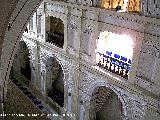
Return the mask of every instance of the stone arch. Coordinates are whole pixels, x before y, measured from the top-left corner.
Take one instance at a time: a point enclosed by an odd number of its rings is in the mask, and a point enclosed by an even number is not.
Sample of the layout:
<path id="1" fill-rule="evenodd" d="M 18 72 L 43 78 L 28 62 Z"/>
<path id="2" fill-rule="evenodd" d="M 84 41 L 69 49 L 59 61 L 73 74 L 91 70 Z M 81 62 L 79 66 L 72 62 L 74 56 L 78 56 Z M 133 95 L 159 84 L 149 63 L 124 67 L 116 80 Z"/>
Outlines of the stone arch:
<path id="1" fill-rule="evenodd" d="M 127 116 L 127 107 L 124 99 L 123 96 L 122 96 L 120 91 L 115 87 L 113 87 L 115 86 L 108 83 L 106 83 L 102 81 L 94 81 L 96 82 L 92 82 L 88 87 L 87 91 L 86 91 L 84 95 L 83 93 L 81 100 L 82 98 L 81 102 L 82 100 L 84 104 L 83 105 L 83 106 L 85 110 L 83 111 L 84 113 L 84 118 L 87 120 L 89 119 L 89 110 L 91 106 L 90 105 L 91 98 L 92 94 L 96 88 L 100 87 L 101 86 L 106 87 L 106 88 L 111 90 L 117 95 L 119 99 L 122 104 L 122 112 L 123 110 L 122 115 L 124 118 Z"/>
<path id="2" fill-rule="evenodd" d="M 7 81 L 9 78 L 9 76 L 10 72 L 14 57 L 18 44 L 27 25 L 29 20 L 40 4 L 43 0 L 28 0 L 23 3 L 21 2 L 23 1 L 18 1 L 18 2 L 10 18 L 8 25 L 8 30 L 7 28 L 5 32 L 5 36 L 4 38 L 2 51 L 1 58 L 1 72 L 0 70 L 1 76 L 2 90 L 1 95 L 1 99 L 3 99 L 5 98 L 7 90 Z M 0 100 L 2 101 L 4 100 Z"/>
<path id="3" fill-rule="evenodd" d="M 13 62 L 12 69 L 11 73 L 16 73 L 11 75 L 13 75 L 17 74 L 19 76 L 23 76 L 21 77 L 25 79 L 23 80 L 27 80 L 26 83 L 28 83 L 27 86 L 29 86 L 29 80 L 30 82 L 31 80 L 31 73 L 30 58 L 30 50 L 27 45 L 24 41 L 20 41 L 18 50 L 17 51 L 14 58 Z"/>
<path id="4" fill-rule="evenodd" d="M 22 41 L 24 41 L 27 46 L 27 47 L 29 51 L 30 66 L 31 68 L 31 84 L 29 85 L 30 87 L 35 84 L 36 84 L 36 80 L 38 80 L 38 76 L 36 74 L 36 54 L 35 53 L 37 52 L 35 52 L 37 49 L 37 44 L 32 41 L 28 40 L 30 38 L 25 37 L 27 36 L 22 36 L 21 42 Z"/>
<path id="5" fill-rule="evenodd" d="M 46 42 L 48 42 L 55 45 L 56 46 L 60 48 L 64 48 L 64 31 L 65 33 L 64 28 L 64 21 L 60 18 L 59 18 L 52 16 L 47 16 L 46 19 L 46 23 L 45 21 L 46 28 L 45 26 L 46 30 Z"/>
<path id="6" fill-rule="evenodd" d="M 89 104 L 92 104 L 89 106 L 93 106 L 92 105 L 96 108 L 94 108 L 95 112 L 99 111 L 104 103 L 107 99 L 107 96 L 108 98 L 112 91 L 111 90 L 111 89 L 106 88 L 106 86 L 100 86 L 96 88 L 95 89 L 92 94 L 91 100 L 89 100 L 93 102 Z M 98 98 L 100 99 L 95 99 Z"/>
<path id="7" fill-rule="evenodd" d="M 64 42 L 63 49 L 66 50 L 67 46 L 67 30 L 68 26 L 66 25 L 68 24 L 67 21 L 68 23 L 67 19 L 67 15 L 61 13 L 55 12 L 51 12 L 48 10 L 47 9 L 46 16 L 46 17 L 51 16 L 57 18 L 58 18 L 63 21 L 64 29 Z"/>
<path id="8" fill-rule="evenodd" d="M 24 35 L 21 40 L 22 41 L 24 41 L 27 46 L 27 47 L 29 51 L 30 57 L 29 55 L 30 61 L 32 60 L 35 60 L 35 57 L 33 49 L 36 48 L 36 44 L 28 40 L 27 39 L 29 38 L 25 38 Z"/>
<path id="9" fill-rule="evenodd" d="M 61 64 L 56 60 L 57 59 L 53 57 L 49 57 L 46 62 L 46 88 L 47 96 L 51 98 L 54 101 L 60 106 L 63 107 L 64 105 L 64 91 L 65 93 L 64 88 L 64 76 Z"/>
<path id="10" fill-rule="evenodd" d="M 53 12 L 47 12 L 46 15 L 46 17 L 50 16 L 58 18 L 62 20 L 64 24 L 67 24 L 66 17 L 64 14 Z"/>
<path id="11" fill-rule="evenodd" d="M 72 63 L 69 63 L 63 60 L 64 59 L 59 56 L 55 54 L 55 55 L 52 54 L 56 59 L 58 61 L 62 68 L 63 73 L 64 89 L 64 98 L 67 98 L 68 96 L 68 99 L 64 99 L 64 108 L 66 108 L 68 112 L 71 112 L 72 107 L 71 102 L 72 104 L 72 95 L 74 91 L 72 90 L 74 89 L 73 86 L 74 82 L 72 76 L 73 78 L 72 73 Z"/>
<path id="12" fill-rule="evenodd" d="M 62 18 L 58 16 L 59 17 L 55 16 L 49 15 L 45 17 L 48 18 L 49 18 L 55 21 L 55 22 L 54 26 L 55 24 L 54 28 L 58 23 L 59 22 L 63 23 L 63 33 L 64 31 L 64 19 L 62 19 Z M 53 28 L 49 28 L 52 29 L 53 30 Z M 54 30 L 55 32 L 56 30 L 57 29 Z M 46 29 L 48 29 L 47 27 Z M 62 32 L 61 30 L 60 32 Z"/>
<path id="13" fill-rule="evenodd" d="M 57 57 L 55 57 L 54 55 L 53 56 L 49 56 L 45 62 L 45 65 L 47 65 L 47 63 L 49 59 L 55 59 L 56 62 L 60 65 L 61 68 L 64 75 L 64 73 L 63 70 L 64 68 L 63 68 L 62 63 L 57 59 Z M 64 81 L 64 76 L 63 76 L 63 81 Z M 46 66 L 47 67 L 47 66 Z"/>
<path id="14" fill-rule="evenodd" d="M 48 50 L 47 52 L 47 50 L 42 48 L 40 53 L 41 63 L 41 72 L 45 74 L 46 73 L 45 66 L 46 63 L 48 58 L 53 57 L 56 59 L 61 66 L 62 67 L 64 78 L 63 76 L 64 86 L 64 98 L 65 98 L 69 95 L 71 96 L 69 97 L 73 96 L 69 94 L 72 93 L 71 94 L 73 93 L 73 80 L 71 72 L 72 74 L 72 63 L 71 63 L 67 61 L 63 59 L 65 58 L 61 58 L 61 56 L 60 56 L 58 52 L 58 54 L 56 53 L 53 54 L 52 51 Z M 67 109 L 69 112 L 71 108 L 71 105 L 67 105 L 69 104 L 68 101 L 69 103 L 68 99 L 64 99 L 64 105 L 63 107 Z M 45 80 L 46 79 L 42 80 L 45 81 Z"/>
<path id="15" fill-rule="evenodd" d="M 58 63 L 59 63 L 62 68 L 63 71 L 66 71 L 66 64 L 60 59 L 58 55 L 54 54 L 52 54 L 49 50 L 47 53 L 47 50 L 42 49 L 40 55 L 41 53 L 40 57 L 41 55 L 41 61 L 44 65 L 45 63 L 46 65 L 47 59 L 51 58 L 55 58 Z"/>

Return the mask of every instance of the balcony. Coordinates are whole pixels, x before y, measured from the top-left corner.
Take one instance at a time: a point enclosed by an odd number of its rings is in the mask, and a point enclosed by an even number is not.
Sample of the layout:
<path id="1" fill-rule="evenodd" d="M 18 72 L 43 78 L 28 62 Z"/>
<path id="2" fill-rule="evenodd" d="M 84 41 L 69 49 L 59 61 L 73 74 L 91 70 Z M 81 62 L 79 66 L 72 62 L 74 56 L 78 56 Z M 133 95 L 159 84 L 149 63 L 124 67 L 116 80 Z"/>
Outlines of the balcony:
<path id="1" fill-rule="evenodd" d="M 64 42 L 64 35 L 60 33 L 54 32 L 53 33 L 48 31 L 45 33 L 47 34 L 46 38 L 46 42 L 48 42 L 55 45 L 56 46 L 60 48 L 63 48 Z"/>
<path id="2" fill-rule="evenodd" d="M 96 55 L 98 59 L 97 63 L 95 64 L 99 67 L 103 69 L 113 73 L 117 75 L 126 79 L 128 79 L 129 73 L 131 66 L 131 60 L 117 54 L 114 54 L 114 57 L 111 56 L 112 52 L 106 51 L 106 54 L 103 54 L 99 52 L 97 52 L 97 55 Z"/>

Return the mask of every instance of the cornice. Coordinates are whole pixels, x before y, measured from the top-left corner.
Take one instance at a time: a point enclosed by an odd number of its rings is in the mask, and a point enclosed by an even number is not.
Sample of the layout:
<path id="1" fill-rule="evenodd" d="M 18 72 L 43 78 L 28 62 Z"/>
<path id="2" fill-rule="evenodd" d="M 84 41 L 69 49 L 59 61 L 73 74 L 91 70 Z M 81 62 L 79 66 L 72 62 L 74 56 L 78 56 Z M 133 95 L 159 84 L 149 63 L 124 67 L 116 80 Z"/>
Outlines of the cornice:
<path id="1" fill-rule="evenodd" d="M 93 7 L 92 6 L 80 5 L 73 3 L 69 3 L 61 1 L 52 1 L 50 0 L 46 2 L 52 4 L 56 5 L 63 6 L 63 11 L 66 10 L 66 11 L 61 13 L 66 14 L 68 14 L 69 13 L 75 16 L 78 16 L 84 19 L 87 19 L 99 22 L 100 23 L 110 24 L 116 26 L 128 29 L 134 30 L 138 32 L 145 33 L 151 35 L 157 36 L 160 37 L 159 35 L 160 33 L 158 32 L 152 32 L 155 31 L 160 31 L 160 19 L 148 17 L 145 16 L 140 14 L 127 12 L 117 12 L 113 10 L 101 8 Z M 152 28 L 152 30 L 150 31 L 147 29 Z M 71 8 L 71 12 L 69 12 L 69 8 Z M 76 10 L 78 12 L 75 14 Z"/>

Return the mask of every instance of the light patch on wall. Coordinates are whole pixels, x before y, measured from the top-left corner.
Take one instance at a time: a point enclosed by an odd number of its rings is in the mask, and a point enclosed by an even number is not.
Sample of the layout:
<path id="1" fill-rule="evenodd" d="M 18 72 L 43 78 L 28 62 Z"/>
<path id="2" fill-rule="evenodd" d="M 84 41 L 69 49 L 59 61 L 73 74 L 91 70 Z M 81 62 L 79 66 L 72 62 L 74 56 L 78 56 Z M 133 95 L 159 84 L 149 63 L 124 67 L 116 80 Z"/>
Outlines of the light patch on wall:
<path id="1" fill-rule="evenodd" d="M 111 8 L 115 9 L 117 6 L 121 6 L 121 10 L 119 10 L 119 12 L 132 11 L 139 11 L 139 0 L 101 0 L 100 7 L 107 8 Z"/>
<path id="2" fill-rule="evenodd" d="M 106 54 L 106 51 L 109 51 L 115 54 L 117 54 L 121 56 L 123 56 L 129 59 L 132 59 L 133 51 L 134 44 L 132 38 L 129 36 L 125 34 L 123 34 L 121 35 L 110 32 L 105 31 L 105 32 L 100 33 L 100 34 L 97 45 L 97 52 L 99 52 L 103 54 Z"/>

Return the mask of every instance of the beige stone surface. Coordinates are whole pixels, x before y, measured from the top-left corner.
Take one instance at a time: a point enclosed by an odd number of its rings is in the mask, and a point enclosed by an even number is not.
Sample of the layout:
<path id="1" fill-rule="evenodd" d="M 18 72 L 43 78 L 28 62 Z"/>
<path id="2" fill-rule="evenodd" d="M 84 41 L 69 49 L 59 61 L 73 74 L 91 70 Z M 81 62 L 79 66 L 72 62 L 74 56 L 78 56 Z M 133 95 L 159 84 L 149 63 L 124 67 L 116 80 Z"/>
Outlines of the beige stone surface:
<path id="1" fill-rule="evenodd" d="M 62 19 L 64 26 L 65 44 L 63 50 L 47 43 L 36 36 L 33 37 L 29 36 L 23 36 L 25 42 L 28 41 L 27 44 L 30 47 L 31 55 L 36 62 L 35 66 L 37 66 L 37 77 L 38 84 L 43 92 L 45 91 L 43 84 L 45 81 L 44 76 L 40 76 L 41 72 L 45 74 L 45 60 L 49 57 L 56 57 L 58 61 L 62 64 L 62 68 L 64 72 L 65 90 L 65 104 L 64 109 L 76 114 L 77 119 L 84 120 L 89 120 L 89 112 L 91 95 L 96 87 L 105 86 L 113 90 L 118 96 L 123 104 L 124 116 L 131 120 L 157 120 L 160 118 L 159 111 L 160 80 L 159 75 L 159 68 L 160 64 L 159 53 L 160 35 L 159 2 L 151 0 L 145 0 L 141 1 L 140 13 L 118 13 L 114 10 L 97 8 L 98 7 L 92 7 L 92 1 L 88 0 L 77 0 L 78 4 L 74 3 L 77 1 L 69 1 L 69 3 L 56 1 L 48 0 L 46 15 L 53 16 Z M 9 77 L 10 70 L 17 47 L 22 36 L 23 31 L 27 25 L 31 17 L 38 7 L 40 0 L 30 0 L 25 4 L 17 18 L 16 15 L 26 0 L 0 0 L 0 44 L 2 52 L 1 56 L 0 73 L 0 89 L 1 95 L 6 94 L 7 86 L 7 81 Z M 118 34 L 127 34 L 132 38 L 135 45 L 133 52 L 132 66 L 128 80 L 126 80 L 109 72 L 93 67 L 95 64 L 95 58 L 96 42 L 100 32 L 104 31 L 109 31 Z M 12 25 L 10 30 L 7 30 L 8 22 L 13 20 L 16 18 Z M 71 104 L 67 101 L 71 92 L 71 98 L 73 102 Z M 35 52 L 34 47 L 38 46 L 37 54 L 31 54 Z M 3 43 L 3 50 L 2 48 Z"/>

